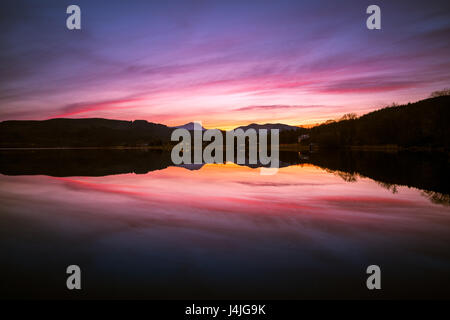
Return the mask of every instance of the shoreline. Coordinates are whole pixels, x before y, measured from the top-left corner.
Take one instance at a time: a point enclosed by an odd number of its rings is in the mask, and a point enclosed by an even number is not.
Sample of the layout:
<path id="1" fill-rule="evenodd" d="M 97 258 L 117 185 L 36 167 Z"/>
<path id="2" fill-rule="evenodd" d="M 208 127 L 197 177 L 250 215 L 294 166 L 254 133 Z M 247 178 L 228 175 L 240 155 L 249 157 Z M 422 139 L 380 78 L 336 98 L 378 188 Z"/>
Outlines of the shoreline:
<path id="1" fill-rule="evenodd" d="M 7 150 L 122 150 L 143 149 L 166 150 L 170 150 L 168 147 L 164 146 L 153 146 L 131 147 L 115 146 L 113 147 L 19 147 L 13 148 L 15 147 L 10 147 L 4 148 L 0 147 L 0 151 Z"/>
<path id="2" fill-rule="evenodd" d="M 355 151 L 378 152 L 382 152 L 395 153 L 404 151 L 415 152 L 450 153 L 443 147 L 434 148 L 432 147 L 420 147 L 416 146 L 410 147 L 403 147 L 396 145 L 373 145 L 351 146 L 343 146 L 335 148 L 326 147 L 322 147 L 318 145 L 314 145 L 311 150 L 310 145 L 302 145 L 293 143 L 295 144 L 280 144 L 279 151 L 301 151 L 305 152 L 308 151 L 317 152 L 323 150 L 325 151 L 330 150 L 346 150 Z M 172 146 L 168 145 L 163 145 L 159 146 L 137 146 L 133 147 L 129 146 L 113 146 L 81 147 L 4 147 L 0 147 L 0 151 L 28 150 L 32 151 L 33 150 L 155 150 L 170 151 Z"/>
<path id="3" fill-rule="evenodd" d="M 318 145 L 314 145 L 311 151 L 328 150 L 349 150 L 353 151 L 382 152 L 395 153 L 403 151 L 414 152 L 433 152 L 448 153 L 450 152 L 443 147 L 423 147 L 417 146 L 407 147 L 403 147 L 396 145 L 363 145 L 332 147 L 323 147 Z M 309 145 L 289 144 L 280 144 L 280 151 L 310 151 Z"/>

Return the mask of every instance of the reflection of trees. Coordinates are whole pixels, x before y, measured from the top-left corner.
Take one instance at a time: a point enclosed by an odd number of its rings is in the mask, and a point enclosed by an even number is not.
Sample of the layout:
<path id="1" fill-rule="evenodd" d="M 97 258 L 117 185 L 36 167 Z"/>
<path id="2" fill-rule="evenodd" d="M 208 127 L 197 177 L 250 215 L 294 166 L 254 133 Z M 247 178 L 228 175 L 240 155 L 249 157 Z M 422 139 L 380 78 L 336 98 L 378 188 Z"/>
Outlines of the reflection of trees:
<path id="1" fill-rule="evenodd" d="M 390 191 L 394 194 L 398 193 L 397 185 L 395 184 L 387 183 L 379 181 L 374 180 L 377 184 L 386 189 Z"/>
<path id="2" fill-rule="evenodd" d="M 391 185 L 413 187 L 418 189 L 439 192 L 443 194 L 450 194 L 450 185 L 449 181 L 450 169 L 448 165 L 448 157 L 446 153 L 404 152 L 391 153 L 383 152 L 343 151 L 322 151 L 315 153 L 309 153 L 309 160 L 301 160 L 329 170 L 330 173 L 339 172 L 355 173 L 358 177 L 366 177 L 384 183 L 381 186 L 385 187 L 392 191 L 396 189 Z"/>
<path id="3" fill-rule="evenodd" d="M 356 182 L 359 175 L 357 173 L 351 172 L 353 173 L 336 170 L 326 170 L 326 171 L 334 174 L 342 178 L 344 181 L 349 182 Z"/>
<path id="4" fill-rule="evenodd" d="M 443 194 L 438 192 L 430 191 L 422 191 L 421 194 L 428 199 L 433 203 L 442 205 L 449 206 L 450 204 L 450 195 L 448 194 Z"/>

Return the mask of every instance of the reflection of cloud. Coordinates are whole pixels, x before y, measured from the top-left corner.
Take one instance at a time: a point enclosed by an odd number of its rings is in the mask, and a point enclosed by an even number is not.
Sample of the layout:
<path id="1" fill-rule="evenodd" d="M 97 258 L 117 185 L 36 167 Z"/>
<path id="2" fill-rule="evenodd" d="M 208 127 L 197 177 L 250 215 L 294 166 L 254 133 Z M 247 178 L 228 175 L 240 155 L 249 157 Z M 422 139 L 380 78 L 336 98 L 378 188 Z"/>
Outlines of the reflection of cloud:
<path id="1" fill-rule="evenodd" d="M 269 182 L 261 182 L 241 181 L 236 181 L 236 183 L 250 186 L 259 187 L 277 187 L 296 186 L 318 186 L 325 185 L 322 183 L 289 183 Z"/>
<path id="2" fill-rule="evenodd" d="M 414 202 L 410 200 L 404 199 L 399 199 L 387 197 L 371 196 L 347 196 L 334 195 L 330 196 L 320 196 L 313 198 L 317 201 L 326 203 L 336 208 L 340 208 L 346 210 L 361 210 L 361 208 L 365 208 L 365 210 L 371 210 L 380 211 L 387 208 L 404 208 L 413 206 Z"/>

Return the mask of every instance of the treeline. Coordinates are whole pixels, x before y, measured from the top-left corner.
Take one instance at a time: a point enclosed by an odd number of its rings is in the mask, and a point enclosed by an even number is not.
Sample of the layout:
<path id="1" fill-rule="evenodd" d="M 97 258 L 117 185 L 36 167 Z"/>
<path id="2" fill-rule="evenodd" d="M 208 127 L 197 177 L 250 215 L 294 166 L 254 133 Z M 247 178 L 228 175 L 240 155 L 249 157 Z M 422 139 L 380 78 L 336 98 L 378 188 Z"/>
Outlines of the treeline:
<path id="1" fill-rule="evenodd" d="M 161 145 L 169 142 L 172 129 L 164 125 L 152 123 L 142 120 L 128 121 L 101 119 L 92 118 L 94 119 L 54 119 L 42 121 L 5 121 L 0 123 L 0 147 L 16 148 L 33 147 L 37 148 L 50 147 L 112 147 L 121 146 L 128 147 Z"/>
<path id="2" fill-rule="evenodd" d="M 324 147 L 366 146 L 395 145 L 402 147 L 416 147 L 443 148 L 450 151 L 450 95 L 443 95 L 405 105 L 387 107 L 358 117 L 354 114 L 349 114 L 338 121 L 329 122 L 309 129 L 289 126 L 280 124 L 250 125 L 246 127 L 255 129 L 266 128 L 280 128 L 279 140 L 281 144 L 296 144 L 301 136 L 301 144 L 308 145 L 312 143 Z M 161 124 L 152 123 L 144 120 L 128 121 L 101 119 L 54 119 L 42 121 L 5 121 L 0 123 L 0 148 L 87 147 L 131 147 L 173 145 L 178 142 L 170 142 L 171 133 L 174 129 Z"/>
<path id="3" fill-rule="evenodd" d="M 325 124 L 308 129 L 289 130 L 280 134 L 280 143 L 295 143 L 299 136 L 305 134 L 309 135 L 309 139 L 305 139 L 301 143 L 305 144 L 314 143 L 324 147 L 360 146 L 381 145 L 396 145 L 402 147 L 425 147 L 450 149 L 450 96 L 441 96 L 403 105 L 395 105 L 378 110 L 359 117 L 352 116 L 342 120 Z"/>

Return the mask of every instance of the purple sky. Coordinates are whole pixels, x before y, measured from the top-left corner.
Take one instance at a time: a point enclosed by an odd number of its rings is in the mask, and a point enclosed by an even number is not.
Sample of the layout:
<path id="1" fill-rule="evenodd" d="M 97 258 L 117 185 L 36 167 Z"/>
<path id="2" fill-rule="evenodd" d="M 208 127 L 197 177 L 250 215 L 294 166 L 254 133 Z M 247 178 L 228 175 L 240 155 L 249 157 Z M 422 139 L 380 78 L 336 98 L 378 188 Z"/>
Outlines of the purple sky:
<path id="1" fill-rule="evenodd" d="M 19 119 L 45 119 L 57 117 L 100 117 L 131 120 L 140 119 L 176 126 L 190 121 L 202 121 L 205 127 L 230 128 L 252 122 L 281 122 L 296 125 L 315 123 L 339 117 L 348 112 L 362 114 L 390 103 L 412 102 L 427 97 L 432 91 L 450 87 L 450 1 L 258 1 L 205 1 L 17 1 L 7 0 L 0 3 L 0 120 Z M 66 7 L 71 4 L 80 5 L 82 14 L 82 31 L 66 30 Z M 382 30 L 367 30 L 365 9 L 372 4 L 381 6 Z"/>

